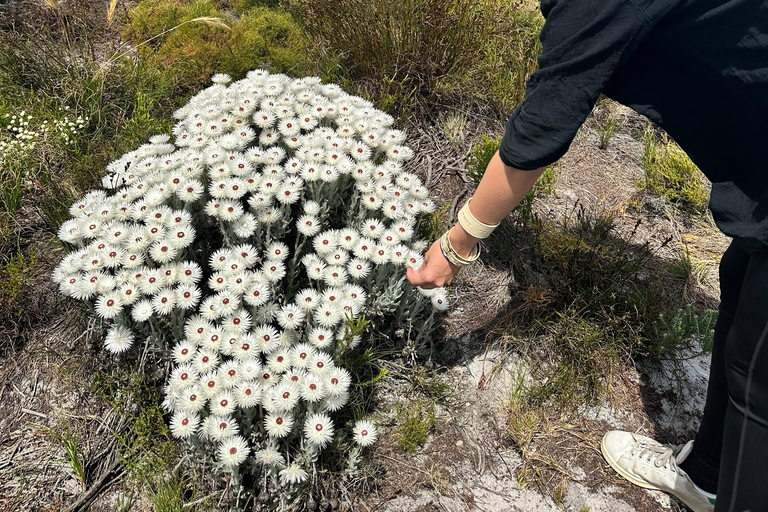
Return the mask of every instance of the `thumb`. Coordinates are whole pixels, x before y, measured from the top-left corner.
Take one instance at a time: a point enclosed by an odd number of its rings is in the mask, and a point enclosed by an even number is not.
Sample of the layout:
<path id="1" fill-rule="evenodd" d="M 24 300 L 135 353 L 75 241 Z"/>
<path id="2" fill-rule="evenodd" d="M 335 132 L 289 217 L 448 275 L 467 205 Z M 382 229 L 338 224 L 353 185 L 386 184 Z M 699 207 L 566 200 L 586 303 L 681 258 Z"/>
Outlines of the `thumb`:
<path id="1" fill-rule="evenodd" d="M 420 274 L 419 269 L 413 269 L 412 267 L 408 267 L 406 273 L 407 273 L 407 277 L 410 283 L 415 286 L 418 286 L 423 283 Z"/>

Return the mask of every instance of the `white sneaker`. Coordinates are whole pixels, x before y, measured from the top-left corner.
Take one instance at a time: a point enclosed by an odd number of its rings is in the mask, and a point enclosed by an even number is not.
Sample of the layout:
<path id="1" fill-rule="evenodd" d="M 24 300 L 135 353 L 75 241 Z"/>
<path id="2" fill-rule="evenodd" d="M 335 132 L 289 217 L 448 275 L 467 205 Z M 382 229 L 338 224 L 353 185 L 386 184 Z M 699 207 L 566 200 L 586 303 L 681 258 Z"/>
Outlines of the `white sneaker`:
<path id="1" fill-rule="evenodd" d="M 644 488 L 660 490 L 673 494 L 695 512 L 714 512 L 715 496 L 702 490 L 693 483 L 687 473 L 677 466 L 692 452 L 693 440 L 689 442 L 681 448 L 676 449 L 661 444 L 650 438 L 629 432 L 617 431 L 609 431 L 602 439 L 601 450 L 606 461 L 623 477 L 633 483 Z"/>

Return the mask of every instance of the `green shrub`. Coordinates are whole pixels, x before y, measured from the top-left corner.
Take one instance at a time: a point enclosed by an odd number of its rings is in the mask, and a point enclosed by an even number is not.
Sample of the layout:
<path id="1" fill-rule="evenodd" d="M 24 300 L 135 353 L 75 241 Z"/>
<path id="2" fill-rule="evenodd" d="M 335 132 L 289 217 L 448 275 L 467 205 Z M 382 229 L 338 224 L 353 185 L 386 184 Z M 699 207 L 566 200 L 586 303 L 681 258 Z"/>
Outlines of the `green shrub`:
<path id="1" fill-rule="evenodd" d="M 664 314 L 660 315 L 650 332 L 658 354 L 665 354 L 675 347 L 679 347 L 693 338 L 700 344 L 704 353 L 711 352 L 714 338 L 714 328 L 717 318 L 717 311 L 709 309 L 697 314 L 692 305 L 688 305 L 685 309 L 680 309 L 670 318 Z"/>
<path id="2" fill-rule="evenodd" d="M 215 73 L 225 73 L 237 78 L 243 77 L 247 71 L 264 66 L 274 72 L 288 72 L 309 61 L 307 51 L 308 41 L 300 26 L 296 24 L 289 14 L 264 7 L 255 7 L 245 12 L 238 20 L 231 23 L 231 30 L 224 30 L 217 24 L 198 22 L 185 24 L 139 48 L 140 53 L 150 66 L 173 70 L 181 87 L 194 87 L 204 83 Z M 218 5 L 210 0 L 200 0 L 190 3 L 173 0 L 142 2 L 133 10 L 130 23 L 126 27 L 122 35 L 136 45 L 183 23 L 201 17 L 224 17 Z"/>
<path id="3" fill-rule="evenodd" d="M 494 138 L 484 134 L 479 142 L 471 149 L 467 163 L 467 172 L 468 176 L 475 186 L 478 186 L 490 161 L 499 149 L 502 138 Z M 531 220 L 532 208 L 535 198 L 544 195 L 550 195 L 554 193 L 555 176 L 553 167 L 548 167 L 535 183 L 532 188 L 515 208 L 512 213 L 518 216 L 523 223 L 527 223 Z"/>
<path id="4" fill-rule="evenodd" d="M 644 160 L 645 178 L 639 183 L 640 187 L 648 190 L 670 202 L 695 211 L 701 211 L 706 207 L 708 200 L 708 193 L 704 185 L 705 178 L 698 168 L 678 145 L 672 141 L 659 141 L 652 130 L 647 130 L 643 137 L 645 148 Z"/>

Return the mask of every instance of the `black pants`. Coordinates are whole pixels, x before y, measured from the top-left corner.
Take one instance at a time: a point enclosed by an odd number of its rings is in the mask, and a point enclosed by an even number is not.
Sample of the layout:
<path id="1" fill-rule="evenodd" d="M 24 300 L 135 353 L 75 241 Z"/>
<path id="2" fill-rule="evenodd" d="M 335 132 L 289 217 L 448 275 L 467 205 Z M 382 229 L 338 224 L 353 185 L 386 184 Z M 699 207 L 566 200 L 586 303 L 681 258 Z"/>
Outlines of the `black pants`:
<path id="1" fill-rule="evenodd" d="M 717 493 L 715 512 L 761 512 L 768 510 L 768 252 L 747 252 L 735 240 L 723 256 L 720 267 L 721 301 L 716 325 L 710 377 L 704 415 L 694 443 L 693 451 L 681 466 L 688 472 L 694 482 L 705 490 Z"/>

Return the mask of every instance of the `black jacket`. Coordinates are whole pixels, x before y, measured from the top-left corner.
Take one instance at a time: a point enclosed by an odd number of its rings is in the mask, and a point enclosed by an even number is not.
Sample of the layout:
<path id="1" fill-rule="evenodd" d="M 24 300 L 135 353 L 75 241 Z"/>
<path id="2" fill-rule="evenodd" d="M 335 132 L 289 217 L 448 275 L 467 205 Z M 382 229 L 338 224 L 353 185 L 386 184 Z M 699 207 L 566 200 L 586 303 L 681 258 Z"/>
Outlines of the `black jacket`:
<path id="1" fill-rule="evenodd" d="M 531 75 L 524 101 L 510 117 L 500 150 L 501 159 L 508 165 L 527 171 L 553 163 L 564 154 L 601 93 L 645 115 L 668 132 L 714 184 L 709 204 L 718 227 L 728 235 L 768 248 L 768 0 L 542 0 L 541 8 L 546 20 L 540 37 L 543 46 L 538 70 Z"/>

